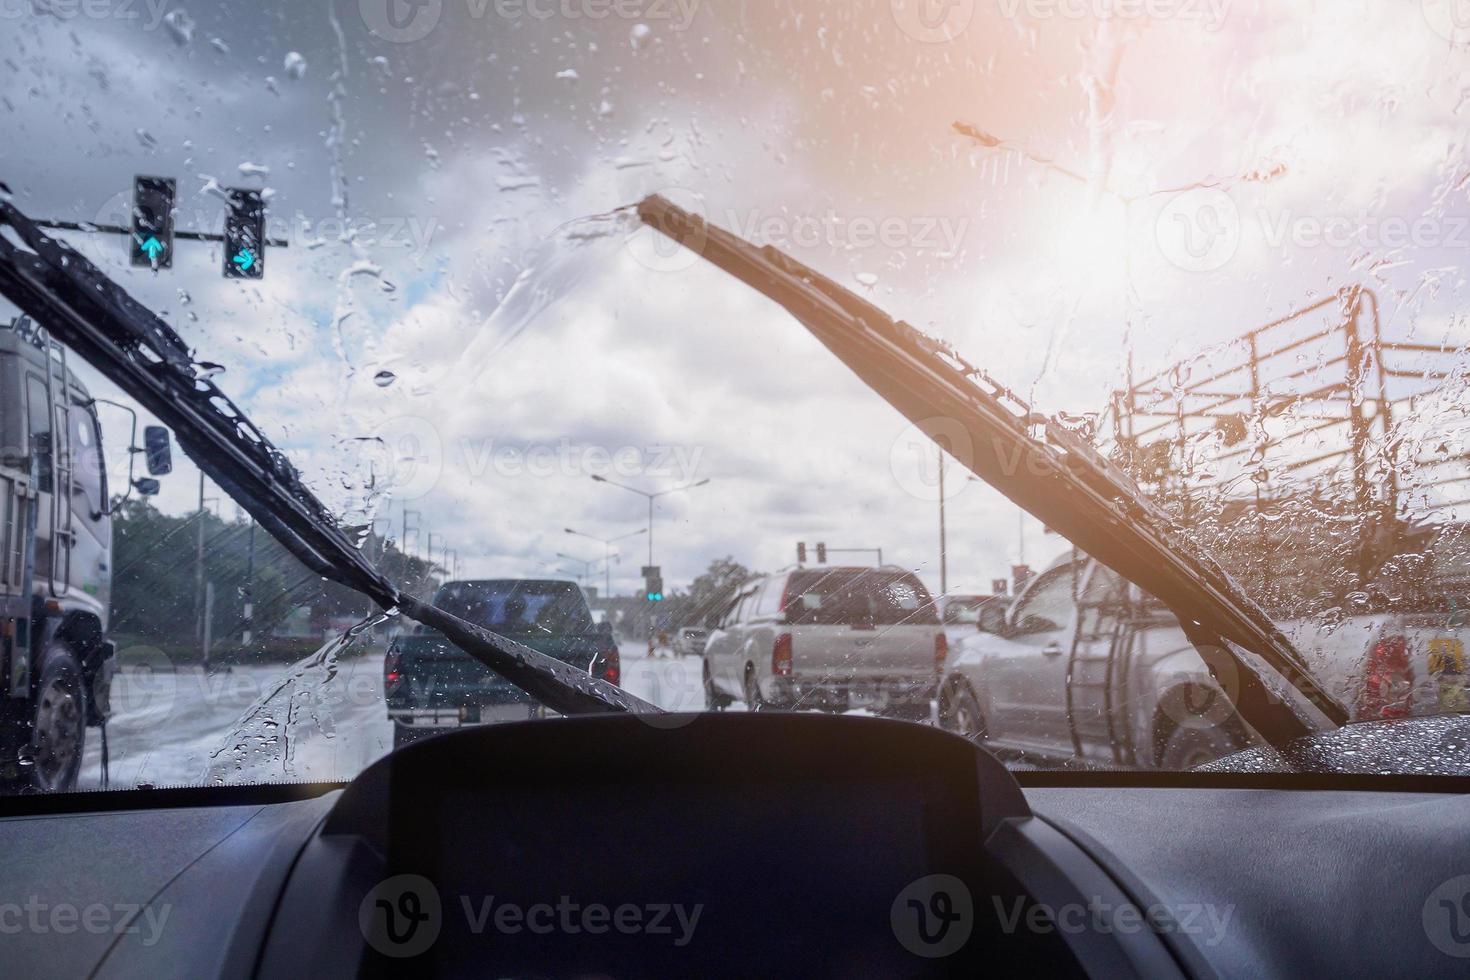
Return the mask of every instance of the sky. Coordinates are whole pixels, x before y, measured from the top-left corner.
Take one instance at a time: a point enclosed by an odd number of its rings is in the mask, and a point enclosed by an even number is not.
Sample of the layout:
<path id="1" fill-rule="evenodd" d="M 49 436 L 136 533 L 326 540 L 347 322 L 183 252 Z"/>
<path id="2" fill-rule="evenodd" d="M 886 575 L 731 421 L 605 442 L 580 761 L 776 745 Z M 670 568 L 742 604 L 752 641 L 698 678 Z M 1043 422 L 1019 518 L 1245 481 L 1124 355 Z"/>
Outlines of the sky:
<path id="1" fill-rule="evenodd" d="M 400 539 L 407 510 L 411 547 L 453 548 L 465 575 L 567 575 L 605 553 L 600 543 L 647 526 L 645 498 L 591 478 L 595 475 L 651 493 L 709 481 L 658 499 L 652 545 L 667 586 L 680 588 L 717 556 L 768 571 L 794 562 L 796 542 L 875 549 L 939 587 L 938 495 L 934 448 L 774 304 L 611 213 L 657 192 L 748 238 L 780 247 L 957 349 L 1047 413 L 1096 416 L 1125 381 L 1190 357 L 1345 287 L 1374 289 L 1387 335 L 1428 344 L 1461 344 L 1470 211 L 1465 108 L 1470 92 L 1470 30 L 1456 26 L 1451 0 L 870 0 L 804 4 L 741 0 L 310 0 L 240 4 L 169 0 L 0 0 L 0 177 L 31 216 L 126 223 L 134 173 L 179 178 L 178 228 L 219 229 L 222 185 L 268 190 L 271 230 L 290 246 L 267 251 L 264 281 L 225 281 L 217 245 L 179 241 L 171 270 L 129 269 L 118 237 L 68 236 L 225 373 L 216 380 L 283 447 L 334 509 Z M 953 464 L 946 485 L 950 591 L 984 591 L 1021 556 L 1038 565 L 1065 545 Z M 621 542 L 613 591 L 631 592 L 649 553 L 643 535 Z M 172 513 L 197 507 L 196 475 L 182 462 L 157 501 Z M 108 436 L 111 463 L 125 471 L 119 440 Z"/>

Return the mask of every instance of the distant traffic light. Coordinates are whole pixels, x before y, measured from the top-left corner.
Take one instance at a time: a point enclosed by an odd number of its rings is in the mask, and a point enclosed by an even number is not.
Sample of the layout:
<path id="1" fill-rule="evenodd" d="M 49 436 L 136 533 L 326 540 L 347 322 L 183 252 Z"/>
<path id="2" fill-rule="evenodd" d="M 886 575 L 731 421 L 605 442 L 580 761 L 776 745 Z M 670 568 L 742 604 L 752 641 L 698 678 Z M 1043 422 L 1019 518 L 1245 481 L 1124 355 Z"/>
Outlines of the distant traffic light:
<path id="1" fill-rule="evenodd" d="M 176 192 L 176 182 L 173 178 L 139 175 L 134 178 L 133 202 L 130 231 L 130 265 L 157 268 L 171 268 L 174 238 L 173 215 Z"/>
<path id="2" fill-rule="evenodd" d="M 805 564 L 807 557 L 806 544 L 803 542 L 797 542 L 797 556 L 799 564 Z"/>
<path id="3" fill-rule="evenodd" d="M 228 198 L 228 209 L 225 220 L 223 273 L 226 278 L 245 279 L 262 279 L 264 274 L 265 220 L 264 200 L 260 191 L 229 187 L 226 191 Z"/>
<path id="4" fill-rule="evenodd" d="M 645 581 L 645 590 L 644 594 L 647 601 L 654 602 L 664 601 L 661 569 L 657 566 L 645 566 L 643 570 Z"/>
<path id="5" fill-rule="evenodd" d="M 824 542 L 818 542 L 816 545 L 816 559 L 818 564 L 825 564 L 827 561 L 827 557 L 826 546 Z"/>

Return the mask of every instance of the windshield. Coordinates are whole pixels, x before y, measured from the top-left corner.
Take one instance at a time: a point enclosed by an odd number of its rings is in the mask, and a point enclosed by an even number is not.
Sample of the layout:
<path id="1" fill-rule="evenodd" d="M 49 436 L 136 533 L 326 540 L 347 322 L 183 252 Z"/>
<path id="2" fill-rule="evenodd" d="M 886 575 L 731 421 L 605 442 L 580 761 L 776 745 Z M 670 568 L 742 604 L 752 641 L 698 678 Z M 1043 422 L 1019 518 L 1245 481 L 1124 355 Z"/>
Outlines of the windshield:
<path id="1" fill-rule="evenodd" d="M 747 242 L 776 249 L 922 333 L 951 365 L 1006 403 L 1013 427 L 1037 439 L 1048 422 L 1113 465 L 1166 520 L 1170 546 L 1205 558 L 1269 624 L 1353 723 L 1469 711 L 1470 501 L 1464 253 L 1470 237 L 1464 86 L 1470 38 L 1443 4 L 1356 5 L 1350 15 L 1305 2 L 1127 5 L 717 2 L 151 2 L 15 5 L 0 9 L 6 198 L 175 328 L 194 364 L 281 450 L 363 558 L 401 591 L 668 710 L 806 710 L 870 714 L 947 727 L 1031 768 L 1183 769 L 1274 737 L 1232 706 L 1259 671 L 1275 700 L 1301 701 L 1258 649 L 1184 630 L 1177 608 L 1130 583 L 1098 539 L 1030 515 L 1052 499 L 1046 459 L 989 440 L 957 401 L 918 414 L 932 380 L 898 360 L 861 375 L 823 336 L 632 209 L 653 194 Z M 349 778 L 389 750 L 528 698 L 430 629 L 303 564 L 132 395 L 0 299 L 1 596 L 20 644 L 4 652 L 13 718 L 0 748 L 0 781 L 11 790 Z M 1108 522 L 1138 520 L 1133 503 L 1112 499 Z M 1220 643 L 1240 659 L 1205 662 Z M 1305 708 L 1303 726 L 1336 723 Z"/>

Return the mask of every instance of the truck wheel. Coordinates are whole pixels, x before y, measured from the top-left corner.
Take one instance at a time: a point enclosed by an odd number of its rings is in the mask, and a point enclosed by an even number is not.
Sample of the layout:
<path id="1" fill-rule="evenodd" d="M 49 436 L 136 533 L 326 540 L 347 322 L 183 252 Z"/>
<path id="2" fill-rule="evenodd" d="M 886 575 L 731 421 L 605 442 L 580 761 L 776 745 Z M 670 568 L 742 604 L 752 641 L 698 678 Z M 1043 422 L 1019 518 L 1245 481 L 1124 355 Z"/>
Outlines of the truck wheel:
<path id="1" fill-rule="evenodd" d="M 762 697 L 753 667 L 747 666 L 745 673 L 744 689 L 747 711 L 757 712 L 770 710 L 770 705 Z"/>
<path id="2" fill-rule="evenodd" d="M 731 699 L 717 690 L 713 682 L 708 661 L 703 662 L 703 680 L 706 710 L 713 711 L 721 711 L 728 707 Z"/>
<path id="3" fill-rule="evenodd" d="M 974 741 L 982 741 L 987 731 L 978 700 L 966 683 L 953 683 L 941 697 L 940 710 L 941 726 Z"/>
<path id="4" fill-rule="evenodd" d="M 85 742 L 86 695 L 81 668 L 75 653 L 65 643 L 57 642 L 47 647 L 43 655 L 37 692 L 29 723 L 29 739 L 22 745 L 21 785 L 35 792 L 65 792 L 74 789 L 82 760 Z"/>
<path id="5" fill-rule="evenodd" d="M 1193 725 L 1186 723 L 1174 727 L 1159 749 L 1159 768 L 1168 771 L 1186 771 L 1246 747 L 1250 743 L 1238 722 L 1233 718 L 1220 725 Z"/>

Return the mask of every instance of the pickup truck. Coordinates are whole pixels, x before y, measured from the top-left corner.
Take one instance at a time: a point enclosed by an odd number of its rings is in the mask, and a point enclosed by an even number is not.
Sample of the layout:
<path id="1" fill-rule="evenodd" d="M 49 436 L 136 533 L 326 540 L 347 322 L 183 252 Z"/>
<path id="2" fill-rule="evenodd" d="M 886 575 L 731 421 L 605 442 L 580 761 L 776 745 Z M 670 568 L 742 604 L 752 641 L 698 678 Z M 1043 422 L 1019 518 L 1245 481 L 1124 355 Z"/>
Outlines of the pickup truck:
<path id="1" fill-rule="evenodd" d="M 984 741 L 990 747 L 1052 762 L 1135 768 L 1187 769 L 1244 746 L 1252 734 L 1226 707 L 1220 688 L 1170 612 L 1097 562 L 1078 553 L 1064 555 L 1026 588 L 1003 620 L 980 623 L 972 634 L 952 644 L 954 655 L 939 689 L 940 724 Z M 1379 720 L 1468 710 L 1465 641 L 1470 615 L 1461 611 L 1401 611 L 1326 622 L 1320 619 L 1284 620 L 1280 625 L 1322 686 L 1347 707 L 1353 720 Z"/>
<path id="2" fill-rule="evenodd" d="M 834 711 L 864 708 L 885 714 L 916 719 L 928 717 L 937 681 L 948 647 L 932 597 L 913 573 L 894 567 L 818 566 L 791 570 L 756 578 L 742 587 L 723 612 L 709 622 L 710 633 L 704 648 L 703 672 L 707 707 L 715 711 L 739 699 L 751 710 L 815 708 Z"/>
<path id="3" fill-rule="evenodd" d="M 541 715 L 538 701 L 430 628 L 420 626 L 392 641 L 384 662 L 384 687 L 388 714 L 394 725 L 395 748 L 439 730 L 473 724 L 522 719 Z M 554 580 L 498 579 L 454 581 L 441 585 L 432 602 L 437 608 L 616 684 L 620 681 L 620 657 L 610 624 L 595 622 L 583 592 L 574 582 Z"/>
<path id="4" fill-rule="evenodd" d="M 978 630 L 958 644 L 939 687 L 940 723 L 1002 752 L 1052 763 L 1102 767 L 1188 769 L 1250 744 L 1252 734 L 1234 711 L 1172 614 L 1104 566 L 1078 552 L 1068 552 L 1028 584 L 999 623 L 980 622 Z"/>
<path id="5" fill-rule="evenodd" d="M 1470 711 L 1470 698 L 1467 694 L 1466 640 L 1470 637 L 1470 609 L 1460 603 L 1457 608 L 1437 610 L 1412 608 L 1352 617 L 1326 623 L 1313 619 L 1282 623 L 1286 633 L 1330 691 L 1351 710 L 1353 720 L 1379 720 Z M 1451 584 L 1435 594 L 1457 594 Z"/>

